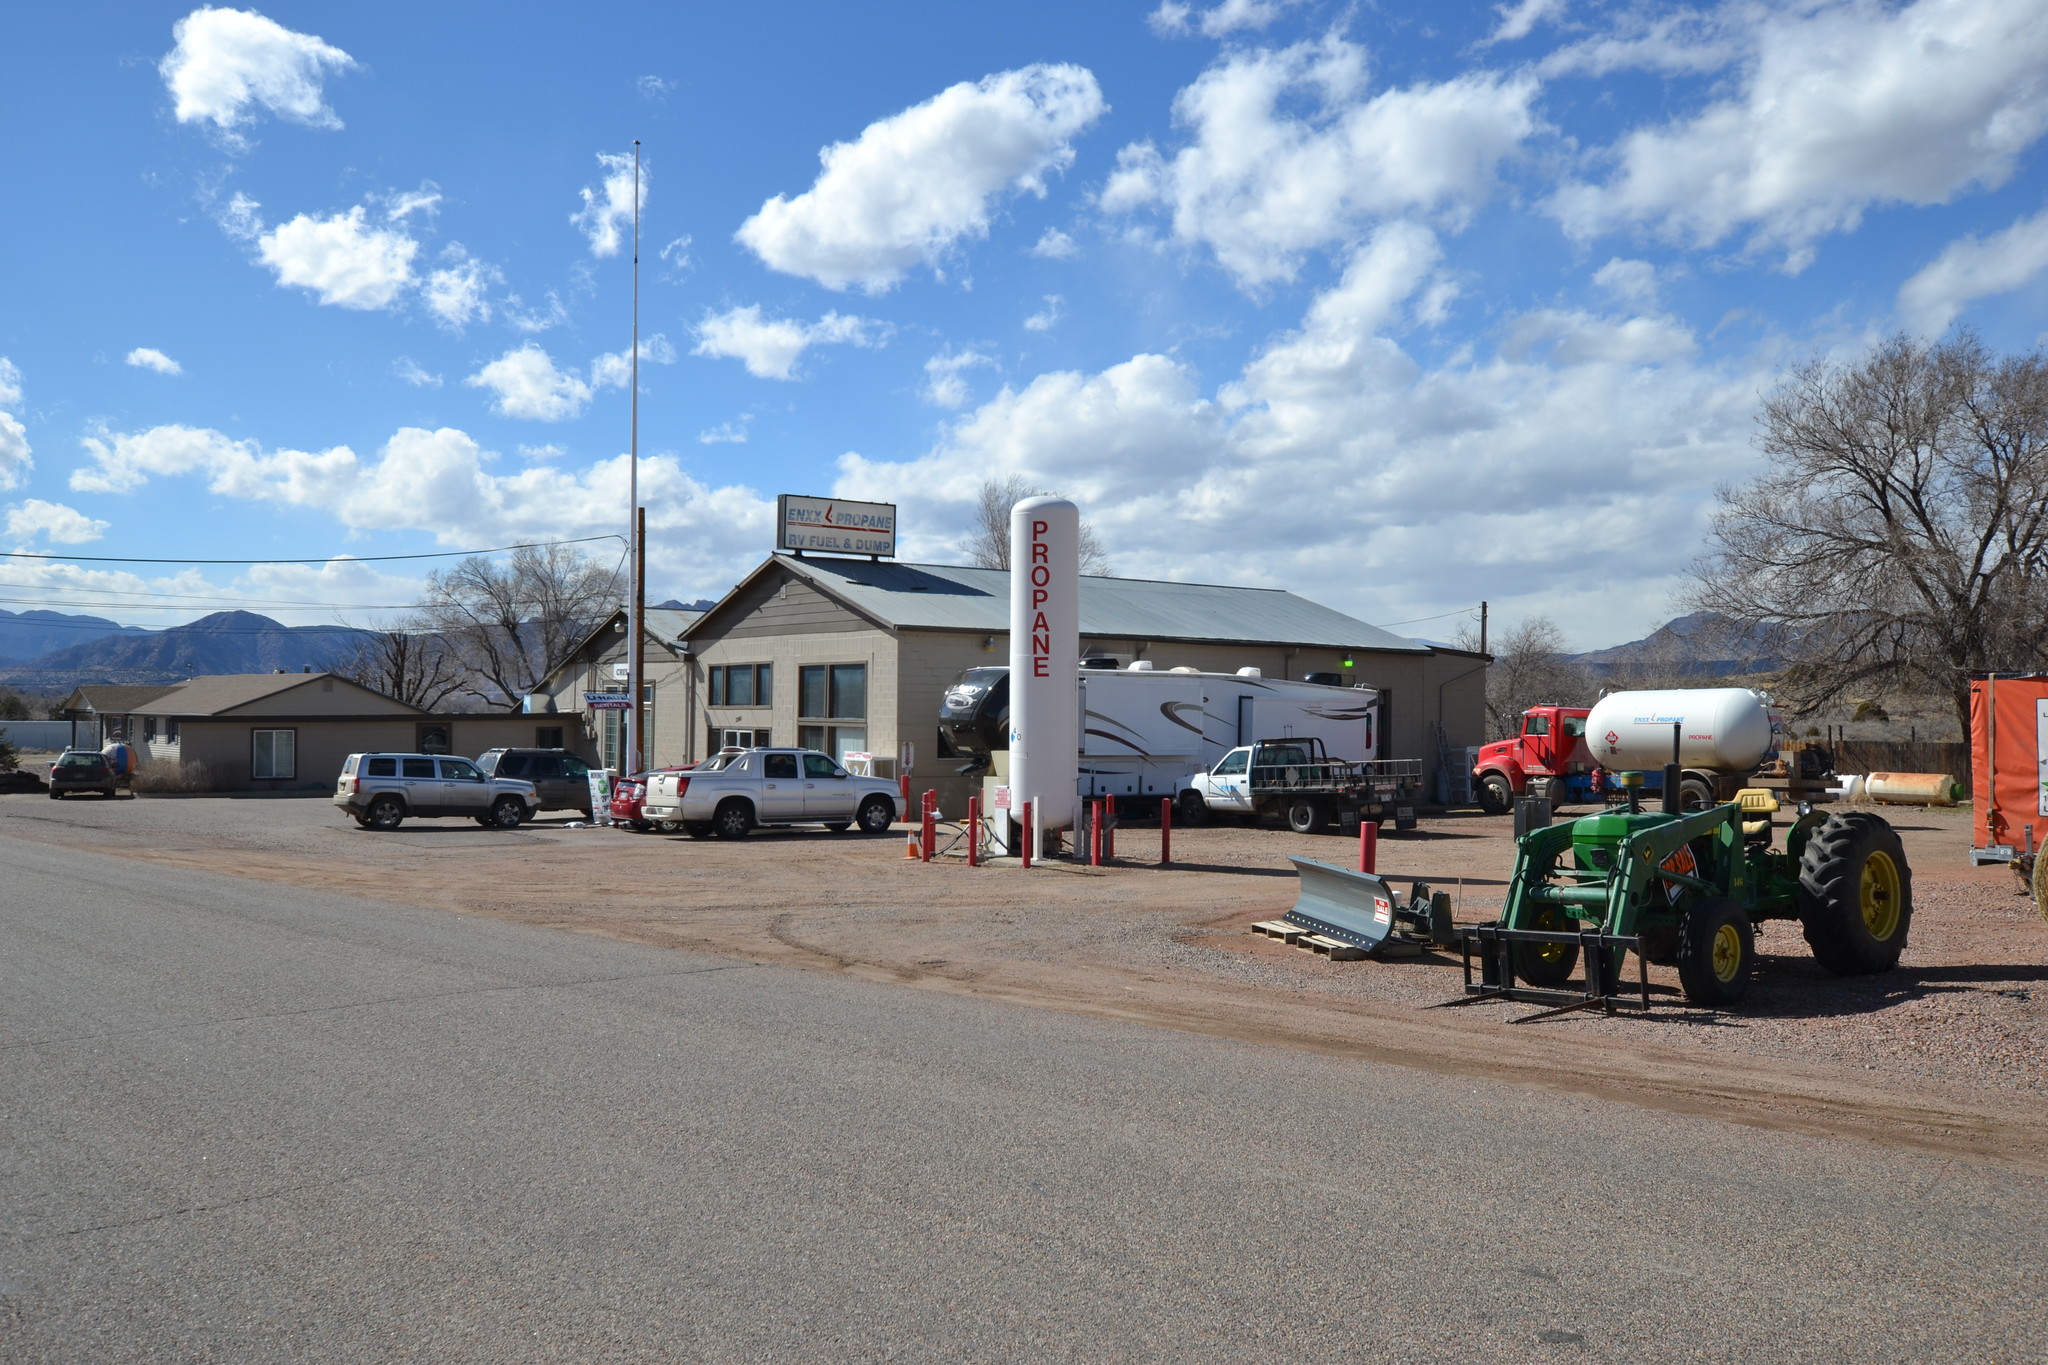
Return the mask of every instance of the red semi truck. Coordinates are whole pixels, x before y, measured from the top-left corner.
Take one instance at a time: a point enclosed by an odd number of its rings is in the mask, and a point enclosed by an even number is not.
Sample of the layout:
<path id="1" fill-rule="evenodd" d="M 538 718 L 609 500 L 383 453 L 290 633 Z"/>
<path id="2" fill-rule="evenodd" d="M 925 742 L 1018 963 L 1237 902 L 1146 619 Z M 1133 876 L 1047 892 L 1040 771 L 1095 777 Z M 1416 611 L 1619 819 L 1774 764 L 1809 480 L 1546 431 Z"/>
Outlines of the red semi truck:
<path id="1" fill-rule="evenodd" d="M 1527 795 L 1549 796 L 1552 806 L 1595 799 L 1594 775 L 1598 767 L 1585 738 L 1588 708 L 1548 704 L 1531 707 L 1523 714 L 1520 732 L 1514 737 L 1483 746 L 1474 767 L 1475 789 L 1481 808 L 1494 815 L 1508 812 L 1516 798 Z"/>

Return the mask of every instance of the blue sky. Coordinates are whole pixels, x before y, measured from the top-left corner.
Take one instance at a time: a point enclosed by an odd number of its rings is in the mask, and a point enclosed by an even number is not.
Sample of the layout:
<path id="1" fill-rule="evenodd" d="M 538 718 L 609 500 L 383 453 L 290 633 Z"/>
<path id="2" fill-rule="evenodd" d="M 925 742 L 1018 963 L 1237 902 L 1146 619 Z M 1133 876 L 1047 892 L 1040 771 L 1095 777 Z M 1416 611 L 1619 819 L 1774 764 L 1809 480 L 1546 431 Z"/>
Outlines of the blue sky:
<path id="1" fill-rule="evenodd" d="M 414 599 L 427 564 L 361 558 L 618 533 L 626 524 L 630 146 L 643 141 L 641 468 L 654 596 L 717 596 L 768 549 L 779 491 L 898 501 L 907 557 L 957 562 L 979 483 L 1014 473 L 1077 498 L 1122 574 L 1284 586 L 1371 620 L 1442 638 L 1483 597 L 1501 620 L 1548 612 L 1585 649 L 1639 636 L 1663 619 L 1703 538 L 1716 484 L 1751 475 L 1754 406 L 1788 366 L 1818 354 L 1851 355 L 1888 331 L 1973 327 L 1997 349 L 2031 350 L 2048 326 L 2048 227 L 2040 142 L 2048 127 L 2048 31 L 2035 0 L 1644 7 L 1550 0 L 1472 7 L 1156 1 L 1151 5 L 851 6 L 46 6 L 12 13 L 0 156 L 13 209 L 0 224 L 0 506 L 10 558 L 0 598 L 157 626 L 236 604 L 290 621 L 371 620 Z M 94 563 L 109 556 L 324 559 L 255 568 Z"/>

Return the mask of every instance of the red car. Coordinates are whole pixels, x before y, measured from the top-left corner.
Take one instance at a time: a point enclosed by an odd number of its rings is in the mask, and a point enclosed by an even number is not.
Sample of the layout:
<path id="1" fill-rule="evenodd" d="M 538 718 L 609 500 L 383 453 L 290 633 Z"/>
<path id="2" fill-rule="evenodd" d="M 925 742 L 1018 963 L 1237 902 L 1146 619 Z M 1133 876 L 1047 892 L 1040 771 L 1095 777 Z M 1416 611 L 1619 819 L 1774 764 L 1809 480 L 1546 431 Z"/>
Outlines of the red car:
<path id="1" fill-rule="evenodd" d="M 674 833 L 678 826 L 668 821 L 649 823 L 641 817 L 649 773 L 641 773 L 620 779 L 614 783 L 609 811 L 614 823 L 639 832 L 654 830 L 665 833 Z M 657 771 L 686 771 L 697 766 L 693 764 L 666 768 Z"/>

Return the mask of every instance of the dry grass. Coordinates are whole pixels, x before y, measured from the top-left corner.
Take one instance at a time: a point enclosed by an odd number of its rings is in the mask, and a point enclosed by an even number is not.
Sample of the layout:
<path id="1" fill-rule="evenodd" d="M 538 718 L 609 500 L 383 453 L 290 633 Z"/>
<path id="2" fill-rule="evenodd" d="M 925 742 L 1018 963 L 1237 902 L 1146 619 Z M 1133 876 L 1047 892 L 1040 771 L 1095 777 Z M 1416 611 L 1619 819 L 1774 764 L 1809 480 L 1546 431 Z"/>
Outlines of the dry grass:
<path id="1" fill-rule="evenodd" d="M 138 793 L 197 793 L 221 790 L 218 776 L 211 766 L 199 763 L 185 764 L 161 760 L 153 760 L 140 765 L 131 779 L 131 790 Z"/>

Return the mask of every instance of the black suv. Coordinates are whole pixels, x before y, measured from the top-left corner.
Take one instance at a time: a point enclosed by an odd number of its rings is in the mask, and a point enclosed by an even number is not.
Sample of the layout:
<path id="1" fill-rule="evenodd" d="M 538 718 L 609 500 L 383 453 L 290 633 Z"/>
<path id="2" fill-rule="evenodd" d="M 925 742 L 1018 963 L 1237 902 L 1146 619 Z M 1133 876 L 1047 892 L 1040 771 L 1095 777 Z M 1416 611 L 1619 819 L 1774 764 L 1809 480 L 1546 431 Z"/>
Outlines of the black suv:
<path id="1" fill-rule="evenodd" d="M 501 748 L 487 751 L 479 756 L 476 763 L 488 777 L 521 779 L 532 784 L 537 792 L 541 810 L 570 809 L 580 811 L 587 819 L 592 813 L 592 800 L 588 781 L 589 765 L 568 750 L 559 748 Z"/>
<path id="2" fill-rule="evenodd" d="M 48 784 L 50 797 L 54 800 L 74 791 L 96 791 L 108 799 L 115 796 L 116 777 L 110 762 L 101 752 L 88 750 L 66 750 L 52 766 Z"/>

